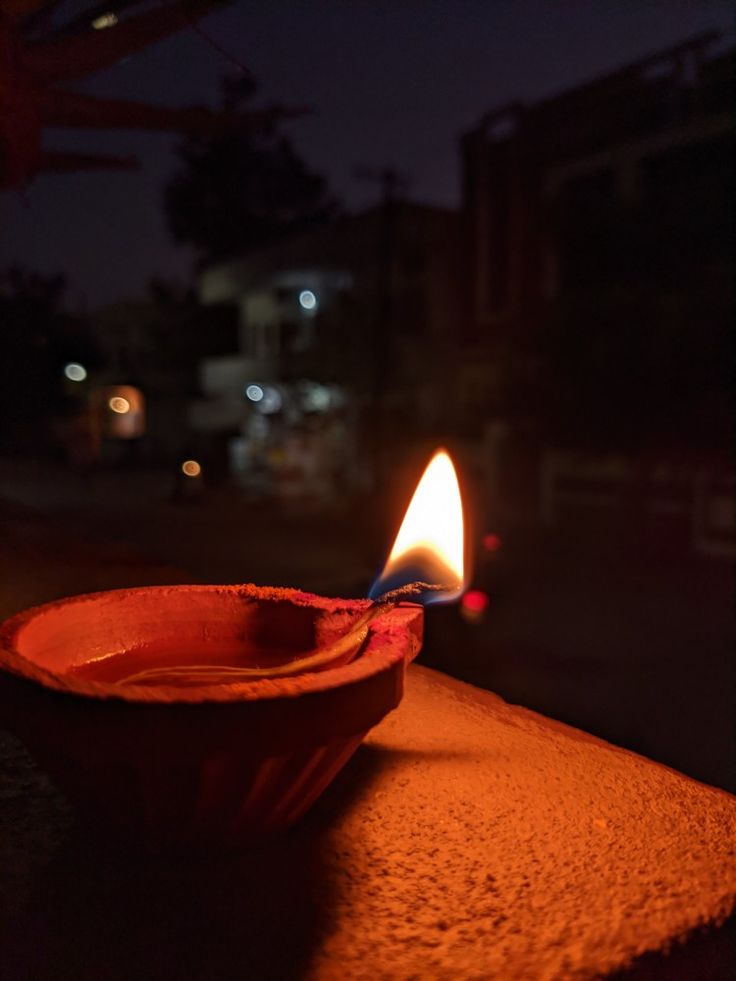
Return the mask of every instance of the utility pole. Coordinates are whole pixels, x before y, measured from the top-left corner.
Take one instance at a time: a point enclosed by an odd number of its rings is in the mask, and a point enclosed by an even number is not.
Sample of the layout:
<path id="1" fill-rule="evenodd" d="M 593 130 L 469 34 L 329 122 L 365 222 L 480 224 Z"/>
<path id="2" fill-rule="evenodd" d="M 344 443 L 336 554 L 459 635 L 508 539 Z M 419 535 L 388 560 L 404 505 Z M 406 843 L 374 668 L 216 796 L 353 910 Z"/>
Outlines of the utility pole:
<path id="1" fill-rule="evenodd" d="M 392 336 L 393 266 L 395 261 L 398 205 L 402 195 L 410 185 L 410 178 L 391 167 L 379 168 L 360 167 L 353 172 L 356 178 L 378 185 L 381 191 L 382 217 L 378 248 L 378 286 L 379 296 L 372 348 L 371 383 L 371 396 L 373 417 L 371 428 L 376 482 L 380 481 L 384 474 L 386 457 L 386 442 L 389 429 L 386 414 L 386 397 L 391 377 L 392 361 Z"/>

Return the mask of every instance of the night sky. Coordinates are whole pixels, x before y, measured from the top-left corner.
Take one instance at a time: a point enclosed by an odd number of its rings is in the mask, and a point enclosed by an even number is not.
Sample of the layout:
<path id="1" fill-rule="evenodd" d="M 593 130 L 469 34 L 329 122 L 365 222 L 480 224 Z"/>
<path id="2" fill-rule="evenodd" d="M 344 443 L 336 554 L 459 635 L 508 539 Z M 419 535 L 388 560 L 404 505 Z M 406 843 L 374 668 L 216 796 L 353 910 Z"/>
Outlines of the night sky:
<path id="1" fill-rule="evenodd" d="M 514 98 L 532 100 L 581 82 L 709 28 L 731 31 L 733 11 L 730 0 L 449 0 L 251 0 L 238 2 L 201 22 L 206 31 L 259 78 L 261 101 L 312 105 L 318 114 L 287 124 L 297 146 L 310 165 L 329 176 L 333 190 L 352 209 L 375 201 L 377 189 L 354 178 L 354 167 L 395 165 L 412 176 L 412 199 L 451 206 L 460 203 L 457 137 L 488 109 Z M 24 204 L 16 193 L 0 193 L 0 269 L 13 261 L 46 273 L 64 271 L 69 278 L 69 299 L 75 308 L 141 296 L 152 273 L 185 282 L 192 263 L 191 252 L 171 244 L 162 216 L 162 188 L 173 167 L 173 135 L 50 131 L 46 141 L 49 147 L 139 155 L 143 166 L 139 172 L 46 177 L 34 181 Z M 191 30 L 144 51 L 80 87 L 95 94 L 173 104 L 216 104 L 219 77 L 233 66 Z"/>

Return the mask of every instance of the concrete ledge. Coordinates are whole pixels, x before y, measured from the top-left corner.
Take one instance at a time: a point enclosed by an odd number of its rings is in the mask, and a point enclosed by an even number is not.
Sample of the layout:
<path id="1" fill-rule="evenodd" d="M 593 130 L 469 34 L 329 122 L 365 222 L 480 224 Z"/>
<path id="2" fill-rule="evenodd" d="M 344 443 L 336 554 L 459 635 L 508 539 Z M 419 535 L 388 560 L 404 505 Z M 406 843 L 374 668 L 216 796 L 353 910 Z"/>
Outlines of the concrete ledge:
<path id="1" fill-rule="evenodd" d="M 311 958 L 310 978 L 593 978 L 622 969 L 645 952 L 665 949 L 703 925 L 719 923 L 733 910 L 736 893 L 736 799 L 666 768 L 423 667 L 411 666 L 404 703 L 372 732 L 355 766 L 373 761 L 352 800 L 326 834 L 323 851 L 330 901 L 326 936 Z"/>
<path id="2" fill-rule="evenodd" d="M 535 981 L 602 977 L 710 981 L 730 978 L 730 935 L 716 930 L 664 957 L 669 946 L 721 921 L 734 906 L 736 798 L 423 667 L 411 667 L 404 702 L 372 734 L 310 814 L 289 833 L 247 853 L 148 855 L 109 839 L 106 827 L 69 829 L 68 809 L 19 748 L 0 740 L 0 771 L 4 772 L 0 876 L 3 916 L 0 925 L 0 976 L 9 981 L 127 981 L 131 978 L 231 979 L 408 981 L 412 979 L 487 979 Z"/>

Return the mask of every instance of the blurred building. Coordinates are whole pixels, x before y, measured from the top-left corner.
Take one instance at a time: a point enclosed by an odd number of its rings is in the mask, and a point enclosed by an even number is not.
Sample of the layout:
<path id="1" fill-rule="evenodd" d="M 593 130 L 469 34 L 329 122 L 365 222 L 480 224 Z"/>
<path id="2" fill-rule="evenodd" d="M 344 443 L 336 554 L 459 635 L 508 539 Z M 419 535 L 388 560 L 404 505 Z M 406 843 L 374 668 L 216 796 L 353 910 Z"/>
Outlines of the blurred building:
<path id="1" fill-rule="evenodd" d="M 494 414 L 520 416 L 539 414 L 540 389 L 560 388 L 558 402 L 569 392 L 570 430 L 580 427 L 586 412 L 616 406 L 617 387 L 628 386 L 636 411 L 627 424 L 652 427 L 652 439 L 723 440 L 722 423 L 729 414 L 724 378 L 719 374 L 732 315 L 734 167 L 733 150 L 733 54 L 717 33 L 707 33 L 590 83 L 532 105 L 513 103 L 490 111 L 462 140 L 464 206 L 463 215 L 467 263 L 463 392 L 465 418 Z M 634 441 L 619 410 L 611 425 L 610 440 Z M 681 390 L 681 418 L 669 405 L 674 391 Z M 544 367 L 550 350 L 558 360 Z"/>
<path id="2" fill-rule="evenodd" d="M 163 286 L 154 286 L 148 299 L 123 301 L 103 307 L 94 314 L 92 325 L 102 364 L 88 379 L 89 399 L 96 426 L 102 437 L 102 456 L 112 462 L 134 455 L 144 461 L 175 461 L 188 452 L 191 436 L 187 423 L 187 412 L 190 400 L 196 391 L 197 368 L 202 357 L 231 349 L 237 336 L 236 318 L 226 310 L 203 308 L 193 295 L 181 295 Z M 129 398 L 124 389 L 132 386 L 136 399 Z"/>
<path id="3" fill-rule="evenodd" d="M 391 200 L 384 205 L 211 268 L 200 277 L 199 294 L 205 304 L 238 309 L 239 342 L 228 355 L 204 358 L 200 366 L 201 397 L 190 405 L 190 424 L 200 433 L 228 440 L 230 465 L 244 483 L 288 493 L 330 493 L 346 475 L 359 482 L 364 469 L 357 464 L 357 442 L 373 412 L 392 413 L 409 432 L 431 428 L 443 412 L 457 324 L 458 218 L 446 210 Z"/>
<path id="4" fill-rule="evenodd" d="M 652 535 L 670 543 L 691 543 L 697 551 L 736 554 L 731 401 L 734 243 L 733 46 L 709 32 L 577 88 L 528 106 L 517 102 L 492 110 L 462 140 L 465 265 L 463 357 L 457 387 L 461 423 L 470 437 L 483 429 L 488 502 L 495 515 L 572 521 L 578 528 L 587 515 L 614 517 L 637 543 Z"/>

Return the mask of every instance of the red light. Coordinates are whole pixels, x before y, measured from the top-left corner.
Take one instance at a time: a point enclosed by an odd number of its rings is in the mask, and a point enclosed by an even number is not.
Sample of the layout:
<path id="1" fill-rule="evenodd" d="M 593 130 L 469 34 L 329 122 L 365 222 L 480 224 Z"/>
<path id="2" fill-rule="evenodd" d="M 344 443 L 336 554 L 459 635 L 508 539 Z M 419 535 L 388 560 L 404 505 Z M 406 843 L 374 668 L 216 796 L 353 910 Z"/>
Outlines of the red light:
<path id="1" fill-rule="evenodd" d="M 464 594 L 461 602 L 463 607 L 468 611 L 474 613 L 483 613 L 489 604 L 489 597 L 485 592 L 478 590 L 473 590 Z"/>
<path id="2" fill-rule="evenodd" d="M 482 536 L 482 545 L 485 551 L 491 552 L 495 552 L 499 550 L 501 546 L 501 538 L 497 535 L 492 533 L 488 533 Z"/>
<path id="3" fill-rule="evenodd" d="M 486 611 L 490 601 L 488 595 L 484 592 L 480 590 L 471 590 L 463 595 L 460 605 L 460 615 L 468 623 L 477 625 L 484 619 Z"/>

